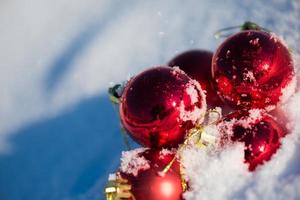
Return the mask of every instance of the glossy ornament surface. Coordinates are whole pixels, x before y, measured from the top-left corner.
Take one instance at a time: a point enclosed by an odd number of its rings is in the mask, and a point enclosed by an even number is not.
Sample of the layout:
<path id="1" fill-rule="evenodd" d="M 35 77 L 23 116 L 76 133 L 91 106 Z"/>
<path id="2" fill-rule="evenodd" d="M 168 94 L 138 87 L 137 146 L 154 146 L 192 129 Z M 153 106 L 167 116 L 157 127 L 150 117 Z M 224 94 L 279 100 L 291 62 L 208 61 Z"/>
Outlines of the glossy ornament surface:
<path id="1" fill-rule="evenodd" d="M 169 66 L 173 67 L 177 66 L 182 70 L 188 75 L 200 83 L 202 89 L 206 91 L 206 100 L 208 109 L 218 107 L 222 107 L 225 105 L 219 97 L 216 91 L 213 87 L 212 82 L 211 65 L 213 54 L 212 52 L 203 50 L 191 50 L 182 53 L 173 58 L 168 64 Z"/>
<path id="2" fill-rule="evenodd" d="M 262 164 L 266 161 L 270 160 L 273 155 L 281 145 L 281 138 L 286 135 L 286 131 L 280 125 L 273 117 L 257 109 L 252 110 L 248 111 L 243 110 L 237 111 L 228 115 L 220 122 L 218 126 L 221 134 L 222 134 L 223 141 L 227 141 L 240 142 L 244 143 L 245 147 L 244 154 L 245 161 L 249 166 L 249 170 L 252 171 L 260 164 Z"/>
<path id="3" fill-rule="evenodd" d="M 287 48 L 284 44 L 275 34 L 257 30 L 246 30 L 233 35 L 223 42 L 214 54 L 212 62 L 213 82 L 221 97 L 234 108 L 264 108 L 271 110 L 275 105 L 281 101 L 285 101 L 289 96 L 293 94 L 295 86 L 294 71 L 292 56 Z"/>
<path id="4" fill-rule="evenodd" d="M 180 164 L 176 159 L 175 161 L 167 172 L 163 174 L 162 172 L 164 169 L 171 161 L 174 157 L 175 154 L 169 151 L 163 150 L 162 151 L 156 150 L 152 150 L 148 149 L 148 150 L 139 153 L 133 157 L 131 161 L 124 164 L 126 165 L 121 167 L 121 174 L 122 178 L 128 180 L 128 184 L 131 185 L 131 191 L 135 199 L 138 200 L 179 200 L 183 199 L 182 196 L 183 191 L 182 182 L 180 171 Z M 131 168 L 135 167 L 137 171 L 135 171 Z M 138 166 L 137 163 L 141 163 Z"/>
<path id="5" fill-rule="evenodd" d="M 120 109 L 120 115 L 122 124 L 132 138 L 143 146 L 155 148 L 164 147 L 177 147 L 179 143 L 183 142 L 185 136 L 188 130 L 192 128 L 197 124 L 201 123 L 206 111 L 206 106 L 205 95 L 200 87 L 199 83 L 193 80 L 181 70 L 177 68 L 163 67 L 154 67 L 139 74 L 129 81 L 125 88 L 121 98 Z"/>

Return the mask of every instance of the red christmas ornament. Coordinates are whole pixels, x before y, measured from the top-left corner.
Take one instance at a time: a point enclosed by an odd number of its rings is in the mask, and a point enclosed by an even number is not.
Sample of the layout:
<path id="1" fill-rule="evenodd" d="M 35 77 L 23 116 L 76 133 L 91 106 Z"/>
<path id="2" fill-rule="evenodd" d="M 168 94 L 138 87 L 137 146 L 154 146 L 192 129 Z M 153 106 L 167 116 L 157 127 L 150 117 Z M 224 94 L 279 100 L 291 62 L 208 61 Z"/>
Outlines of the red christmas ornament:
<path id="1" fill-rule="evenodd" d="M 273 117 L 257 109 L 248 111 L 242 110 L 227 115 L 224 119 L 218 126 L 224 140 L 225 141 L 243 142 L 245 146 L 245 151 L 244 149 L 245 157 L 245 162 L 249 164 L 249 170 L 252 171 L 260 164 L 271 159 L 272 155 L 277 151 L 281 144 L 281 139 L 286 133 L 284 129 L 277 123 Z"/>
<path id="2" fill-rule="evenodd" d="M 182 70 L 188 75 L 200 83 L 202 89 L 206 91 L 206 97 L 208 109 L 218 107 L 222 107 L 225 105 L 224 104 L 219 97 L 216 91 L 213 87 L 212 85 L 211 64 L 213 53 L 209 51 L 201 50 L 190 50 L 180 54 L 171 60 L 168 64 L 169 66 L 173 67 L 177 66 Z"/>
<path id="3" fill-rule="evenodd" d="M 128 184 L 131 185 L 131 191 L 136 200 L 181 200 L 183 191 L 183 181 L 180 172 L 180 164 L 176 159 L 172 164 L 170 169 L 165 173 L 162 172 L 165 168 L 171 161 L 174 157 L 175 154 L 169 151 L 161 150 L 163 151 L 156 150 L 152 150 L 148 149 L 147 151 L 141 152 L 134 156 L 131 156 L 131 160 L 129 162 L 125 157 L 125 164 L 123 159 L 121 170 L 121 177 L 128 180 Z"/>
<path id="4" fill-rule="evenodd" d="M 287 98 L 293 93 L 294 81 L 293 61 L 288 49 L 278 37 L 272 33 L 256 30 L 246 30 L 233 35 L 224 41 L 214 54 L 212 62 L 212 68 L 214 84 L 222 98 L 234 108 L 265 108 L 270 109 L 282 100 Z"/>
<path id="5" fill-rule="evenodd" d="M 206 110 L 205 96 L 198 83 L 192 79 L 182 71 L 177 68 L 163 67 L 156 67 L 145 71 L 135 77 L 129 81 L 125 88 L 121 98 L 120 109 L 121 122 L 132 138 L 139 143 L 148 147 L 175 147 L 184 140 L 187 131 L 202 121 Z"/>

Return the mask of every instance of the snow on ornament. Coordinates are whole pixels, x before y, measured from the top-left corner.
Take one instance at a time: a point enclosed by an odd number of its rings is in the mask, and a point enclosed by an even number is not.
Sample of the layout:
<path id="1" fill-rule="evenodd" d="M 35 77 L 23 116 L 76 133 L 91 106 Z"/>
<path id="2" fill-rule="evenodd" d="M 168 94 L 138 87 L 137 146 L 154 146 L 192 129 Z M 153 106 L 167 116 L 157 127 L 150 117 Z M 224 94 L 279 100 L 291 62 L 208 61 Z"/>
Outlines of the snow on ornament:
<path id="1" fill-rule="evenodd" d="M 176 147 L 183 141 L 187 131 L 202 122 L 206 111 L 206 104 L 205 95 L 197 81 L 195 81 L 178 68 L 162 67 L 154 67 L 143 72 L 132 78 L 127 84 L 121 97 L 120 106 L 120 116 L 122 124 L 132 138 L 137 142 L 144 146 L 153 148 L 166 147 Z"/>
<path id="2" fill-rule="evenodd" d="M 226 39 L 219 47 L 215 53 L 212 60 L 212 73 L 214 85 L 223 99 L 234 108 L 261 108 L 269 110 L 274 109 L 279 102 L 287 100 L 290 95 L 294 92 L 296 84 L 295 83 L 294 66 L 292 57 L 287 47 L 282 40 L 273 33 L 267 32 L 256 25 L 253 31 L 248 27 Z"/>
<path id="3" fill-rule="evenodd" d="M 147 150 L 147 148 L 138 148 L 138 149 L 127 151 L 122 152 L 121 163 L 121 168 L 120 166 L 121 171 L 126 171 L 127 174 L 132 174 L 133 176 L 137 176 L 138 172 L 141 170 L 146 170 L 150 168 L 149 160 L 148 162 L 143 156 L 140 156 L 138 155 Z"/>
<path id="4" fill-rule="evenodd" d="M 211 65 L 213 54 L 212 52 L 204 50 L 190 50 L 180 54 L 175 57 L 170 61 L 169 61 L 168 65 L 172 67 L 176 67 L 177 66 L 182 70 L 188 75 L 200 83 L 201 87 L 206 93 L 206 97 L 208 109 L 218 107 L 222 107 L 225 105 L 224 104 L 218 95 L 212 84 Z"/>
<path id="5" fill-rule="evenodd" d="M 266 161 L 270 160 L 272 156 L 277 150 L 280 146 L 282 137 L 286 135 L 285 129 L 280 126 L 277 122 L 271 115 L 267 114 L 262 110 L 256 109 L 246 111 L 248 110 L 240 110 L 230 114 L 226 116 L 223 120 L 219 122 L 218 127 L 219 131 L 221 135 L 222 139 L 221 138 L 222 145 L 233 142 L 242 142 L 245 146 L 244 150 L 244 154 L 245 162 L 248 163 L 249 169 L 251 171 L 255 170 L 258 165 L 262 164 Z"/>
<path id="6" fill-rule="evenodd" d="M 123 154 L 124 157 L 120 160 L 126 160 L 125 163 L 121 162 L 120 174 L 123 179 L 127 180 L 127 182 L 130 186 L 130 190 L 135 200 L 162 200 L 160 199 L 169 200 L 182 200 L 182 194 L 184 191 L 184 186 L 185 182 L 182 177 L 179 161 L 175 160 L 172 164 L 169 169 L 166 173 L 161 173 L 165 168 L 173 159 L 175 155 L 174 151 L 163 150 L 163 153 L 159 150 L 147 149 L 146 150 L 138 153 L 134 150 Z M 146 160 L 145 166 L 139 166 L 133 171 L 137 171 L 139 173 L 132 173 L 132 169 L 128 170 L 121 165 L 128 165 L 134 166 L 137 160 L 141 160 L 139 159 Z M 129 158 L 133 163 L 131 164 L 127 162 Z"/>

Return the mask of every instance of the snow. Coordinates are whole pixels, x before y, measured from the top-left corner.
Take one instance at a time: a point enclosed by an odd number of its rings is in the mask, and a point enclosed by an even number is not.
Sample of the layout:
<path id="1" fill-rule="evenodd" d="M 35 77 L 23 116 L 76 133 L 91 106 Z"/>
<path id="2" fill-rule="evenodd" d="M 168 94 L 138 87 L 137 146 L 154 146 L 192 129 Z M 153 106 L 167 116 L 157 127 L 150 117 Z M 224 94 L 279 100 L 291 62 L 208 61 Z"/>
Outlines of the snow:
<path id="1" fill-rule="evenodd" d="M 252 71 L 248 70 L 248 71 L 243 73 L 243 80 L 247 81 L 247 80 L 255 82 L 256 80 L 254 75 Z"/>
<path id="2" fill-rule="evenodd" d="M 187 199 L 194 199 L 192 200 L 201 199 L 230 199 L 234 193 L 239 191 L 241 183 L 242 183 L 250 178 L 251 174 L 247 171 L 247 167 L 240 163 L 243 163 L 243 157 L 241 152 L 243 152 L 243 145 L 236 145 L 226 148 L 219 154 L 216 152 L 211 152 L 204 148 L 201 149 L 197 148 L 193 148 L 185 150 L 182 155 L 182 159 L 184 164 L 185 170 L 184 174 L 188 179 L 191 189 L 191 191 L 187 191 L 183 196 Z M 194 159 L 197 158 L 197 161 Z"/>
<path id="3" fill-rule="evenodd" d="M 137 176 L 140 170 L 146 170 L 150 168 L 150 164 L 148 160 L 146 160 L 144 156 L 138 155 L 140 154 L 146 150 L 146 148 L 138 148 L 130 151 L 123 151 L 122 154 L 121 159 L 121 163 L 120 170 L 125 173 L 127 174 L 131 174 L 135 176 Z"/>
<path id="4" fill-rule="evenodd" d="M 176 153 L 176 149 L 175 148 L 169 149 L 167 149 L 163 148 L 159 153 L 159 158 L 164 158 L 164 156 L 169 155 L 175 154 Z"/>
<path id="5" fill-rule="evenodd" d="M 188 85 L 187 89 L 186 87 L 186 93 L 190 96 L 191 100 L 192 105 L 193 104 L 198 102 L 199 96 L 197 93 L 197 91 L 195 87 L 196 86 L 191 85 Z M 205 99 L 204 95 L 203 98 L 204 99 Z"/>
<path id="6" fill-rule="evenodd" d="M 106 92 L 110 82 L 118 83 L 150 66 L 161 65 L 168 62 L 174 55 L 188 49 L 202 48 L 213 51 L 222 40 L 214 40 L 213 33 L 218 29 L 242 23 L 247 20 L 257 22 L 282 37 L 297 56 L 300 52 L 299 46 L 300 36 L 300 4 L 298 0 L 275 0 L 271 2 L 246 0 L 190 1 L 169 0 L 165 1 L 133 1 L 61 0 L 43 1 L 35 0 L 23 1 L 11 0 L 0 2 L 0 70 L 1 101 L 0 109 L 0 198 L 13 200 L 22 199 L 39 200 L 46 199 L 105 199 L 102 191 L 109 174 L 118 168 L 123 147 L 116 112 L 110 104 Z M 230 147 L 219 154 L 206 154 L 203 150 L 194 149 L 192 154 L 186 158 L 195 171 L 190 172 L 197 189 L 186 194 L 187 199 L 249 199 L 299 199 L 300 183 L 299 156 L 300 114 L 300 94 L 298 85 L 297 92 L 283 106 L 292 120 L 289 124 L 293 131 L 283 141 L 283 145 L 271 161 L 253 173 L 249 174 L 242 163 L 242 147 L 238 145 Z M 199 157 L 200 162 L 194 162 L 193 155 Z M 197 168 L 204 169 L 197 173 Z"/>
<path id="7" fill-rule="evenodd" d="M 191 102 L 194 103 L 201 101 L 201 107 L 197 106 L 194 106 L 193 110 L 187 110 L 186 108 L 183 99 L 180 103 L 179 109 L 180 115 L 180 119 L 184 121 L 186 121 L 191 120 L 193 124 L 197 124 L 203 122 L 207 107 L 206 100 L 206 96 L 199 83 L 195 80 L 191 79 L 186 85 L 186 92 L 189 96 L 191 98 Z"/>
<path id="8" fill-rule="evenodd" d="M 183 160 L 186 175 L 191 185 L 191 190 L 184 194 L 187 199 L 247 199 L 299 199 L 300 195 L 299 188 L 299 171 L 298 167 L 299 161 L 300 140 L 299 123 L 296 122 L 299 120 L 299 115 L 296 117 L 300 110 L 296 106 L 300 99 L 300 93 L 298 92 L 293 96 L 285 106 L 285 110 L 291 115 L 293 126 L 293 131 L 282 140 L 282 146 L 276 154 L 272 157 L 271 161 L 267 162 L 252 173 L 248 172 L 245 164 L 243 164 L 243 155 L 244 147 L 239 143 L 226 146 L 224 149 L 216 149 L 194 148 L 186 149 L 181 156 Z M 261 111 L 256 109 L 249 112 L 249 120 L 256 120 L 261 117 Z M 232 121 L 225 125 L 229 130 Z"/>
<path id="9" fill-rule="evenodd" d="M 255 46 L 259 46 L 259 38 L 255 38 L 257 39 L 252 39 L 248 42 L 252 45 Z"/>
<path id="10" fill-rule="evenodd" d="M 218 131 L 222 133 L 229 135 L 227 136 L 233 135 L 233 131 L 234 125 L 238 125 L 237 124 L 245 128 L 251 128 L 252 125 L 256 122 L 261 119 L 265 111 L 258 109 L 250 109 L 252 110 L 248 110 L 248 116 L 241 117 L 240 119 L 233 118 L 229 120 L 227 120 L 220 122 L 217 126 Z"/>

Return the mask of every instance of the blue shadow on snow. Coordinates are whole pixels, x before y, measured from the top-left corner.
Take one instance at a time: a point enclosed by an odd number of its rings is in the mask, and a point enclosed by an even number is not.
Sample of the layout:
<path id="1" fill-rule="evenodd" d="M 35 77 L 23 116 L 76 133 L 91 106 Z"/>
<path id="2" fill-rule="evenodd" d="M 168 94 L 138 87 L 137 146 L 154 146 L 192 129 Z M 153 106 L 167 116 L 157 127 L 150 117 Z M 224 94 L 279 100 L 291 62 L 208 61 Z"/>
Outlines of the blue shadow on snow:
<path id="1" fill-rule="evenodd" d="M 37 122 L 14 133 L 10 141 L 14 148 L 13 154 L 0 156 L 0 198 L 6 200 L 13 200 L 17 199 L 30 200 L 75 198 L 90 191 L 94 186 L 99 187 L 99 195 L 96 199 L 103 198 L 102 190 L 107 178 L 109 172 L 115 171 L 118 166 L 121 151 L 125 149 L 120 133 L 118 116 L 106 95 L 94 97 L 84 100 L 77 105 L 63 113 L 55 117 Z"/>

